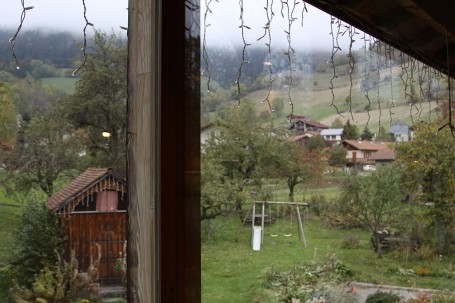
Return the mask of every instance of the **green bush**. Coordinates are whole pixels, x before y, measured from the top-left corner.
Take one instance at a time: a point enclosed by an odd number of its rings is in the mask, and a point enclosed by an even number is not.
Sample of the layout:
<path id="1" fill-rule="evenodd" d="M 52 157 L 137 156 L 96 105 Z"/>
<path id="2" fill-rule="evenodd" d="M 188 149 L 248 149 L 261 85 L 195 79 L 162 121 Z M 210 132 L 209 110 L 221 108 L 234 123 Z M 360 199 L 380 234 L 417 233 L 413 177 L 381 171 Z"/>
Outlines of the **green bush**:
<path id="1" fill-rule="evenodd" d="M 360 241 L 359 240 L 358 236 L 352 234 L 348 234 L 344 236 L 341 246 L 343 248 L 354 248 L 358 246 Z"/>
<path id="2" fill-rule="evenodd" d="M 35 276 L 40 274 L 41 270 L 47 267 L 52 268 L 58 259 L 58 254 L 61 254 L 63 250 L 63 230 L 57 215 L 48 211 L 43 203 L 33 201 L 26 204 L 23 211 L 21 226 L 13 233 L 14 247 L 10 250 L 15 252 L 10 259 L 10 263 L 12 270 L 12 276 L 19 285 L 30 288 L 35 279 Z"/>
<path id="3" fill-rule="evenodd" d="M 431 301 L 429 302 L 436 303 L 455 303 L 455 294 L 452 293 L 454 292 L 446 291 L 444 292 L 440 292 L 435 294 L 431 296 Z"/>
<path id="4" fill-rule="evenodd" d="M 384 292 L 378 291 L 373 294 L 368 295 L 367 299 L 366 299 L 365 303 L 398 303 L 400 302 L 402 298 L 398 295 L 391 292 Z"/>
<path id="5" fill-rule="evenodd" d="M 314 262 L 294 266 L 288 271 L 278 271 L 271 269 L 267 270 L 260 282 L 261 287 L 258 290 L 255 302 L 294 302 L 299 299 L 301 303 L 309 300 L 321 300 L 327 302 L 335 302 L 345 303 L 352 302 L 355 298 L 354 294 L 346 292 L 343 283 L 347 278 L 352 276 L 352 271 L 349 267 L 338 261 L 336 256 L 334 255 L 322 265 Z"/>
<path id="6" fill-rule="evenodd" d="M 1 267 L 0 268 L 0 302 L 12 302 L 13 300 L 9 293 L 9 289 L 13 286 L 12 279 L 12 271 L 10 266 L 3 266 Z"/>

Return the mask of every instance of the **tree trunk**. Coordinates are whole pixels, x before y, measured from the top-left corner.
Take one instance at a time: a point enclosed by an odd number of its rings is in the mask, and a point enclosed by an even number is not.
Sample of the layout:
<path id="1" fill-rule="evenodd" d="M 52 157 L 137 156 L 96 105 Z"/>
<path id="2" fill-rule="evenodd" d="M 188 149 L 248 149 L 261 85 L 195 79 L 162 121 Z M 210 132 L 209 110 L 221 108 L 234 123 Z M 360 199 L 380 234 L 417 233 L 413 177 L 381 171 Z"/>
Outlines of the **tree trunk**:
<path id="1" fill-rule="evenodd" d="M 288 195 L 291 202 L 294 202 L 294 191 L 295 187 L 298 183 L 298 177 L 292 176 L 294 177 L 288 177 L 288 181 L 289 195 Z"/>
<path id="2" fill-rule="evenodd" d="M 437 222 L 436 226 L 437 230 L 437 245 L 438 253 L 441 254 L 445 253 L 446 247 L 447 233 L 445 224 L 444 219 L 439 216 L 437 218 Z"/>

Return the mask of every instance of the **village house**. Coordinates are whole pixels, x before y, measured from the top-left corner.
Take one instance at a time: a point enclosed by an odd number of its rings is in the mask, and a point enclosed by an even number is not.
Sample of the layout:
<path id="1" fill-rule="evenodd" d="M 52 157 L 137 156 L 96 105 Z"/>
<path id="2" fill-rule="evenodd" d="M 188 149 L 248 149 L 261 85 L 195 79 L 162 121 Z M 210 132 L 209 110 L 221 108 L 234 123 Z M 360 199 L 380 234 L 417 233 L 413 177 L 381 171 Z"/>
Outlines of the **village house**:
<path id="1" fill-rule="evenodd" d="M 347 166 L 368 165 L 375 165 L 380 162 L 389 161 L 393 161 L 395 157 L 395 153 L 388 146 L 388 142 L 356 141 L 358 140 L 345 140 L 341 143 L 347 150 Z M 379 152 L 381 153 L 378 156 L 374 157 L 374 155 Z"/>
<path id="2" fill-rule="evenodd" d="M 411 138 L 410 127 L 405 123 L 401 121 L 396 121 L 398 122 L 393 123 L 390 128 L 390 132 L 394 135 L 396 143 L 397 142 L 408 142 Z"/>
<path id="3" fill-rule="evenodd" d="M 326 129 L 323 129 L 320 134 L 324 139 L 325 141 L 330 142 L 334 145 L 336 144 L 340 144 L 342 140 L 341 137 L 341 136 L 343 132 L 343 128 L 330 128 Z"/>
<path id="4" fill-rule="evenodd" d="M 288 139 L 288 140 L 300 145 L 305 146 L 312 137 L 319 134 L 318 132 L 317 132 L 308 131 L 304 133 L 296 136 L 290 136 Z"/>
<path id="5" fill-rule="evenodd" d="M 328 126 L 318 122 L 312 121 L 303 116 L 296 115 L 292 114 L 287 116 L 288 120 L 290 123 L 288 130 L 294 131 L 298 134 L 303 134 L 309 131 L 314 132 L 320 133 L 323 129 L 328 129 L 329 127 Z"/>

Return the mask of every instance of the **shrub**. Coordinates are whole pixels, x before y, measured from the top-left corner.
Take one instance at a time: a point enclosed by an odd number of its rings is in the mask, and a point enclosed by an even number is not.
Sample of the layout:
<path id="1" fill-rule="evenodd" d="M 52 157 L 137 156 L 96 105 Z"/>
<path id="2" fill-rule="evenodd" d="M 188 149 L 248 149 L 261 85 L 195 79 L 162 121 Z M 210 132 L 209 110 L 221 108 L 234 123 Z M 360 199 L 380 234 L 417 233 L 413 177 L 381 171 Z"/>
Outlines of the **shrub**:
<path id="1" fill-rule="evenodd" d="M 366 299 L 365 303 L 398 303 L 400 302 L 402 298 L 398 295 L 391 292 L 384 292 L 378 291 L 373 294 L 368 295 L 367 299 Z"/>
<path id="2" fill-rule="evenodd" d="M 433 295 L 432 294 L 431 301 L 429 302 L 436 303 L 455 303 L 455 295 L 452 293 L 454 292 L 446 291 L 444 292 L 439 292 Z"/>
<path id="3" fill-rule="evenodd" d="M 52 268 L 57 260 L 57 256 L 63 251 L 63 230 L 57 215 L 48 211 L 43 203 L 35 202 L 29 202 L 24 208 L 20 227 L 13 233 L 14 245 L 12 250 L 15 254 L 10 258 L 10 263 L 13 270 L 13 278 L 22 286 L 31 287 L 34 280 L 35 275 L 39 275 L 42 269 L 46 267 Z"/>
<path id="4" fill-rule="evenodd" d="M 12 278 L 12 270 L 10 266 L 0 266 L 0 302 L 12 302 L 13 298 L 10 296 L 9 291 L 13 285 Z"/>
<path id="5" fill-rule="evenodd" d="M 257 294 L 255 302 L 294 302 L 299 299 L 302 302 L 335 302 L 346 303 L 355 301 L 355 294 L 346 292 L 342 282 L 348 277 L 352 276 L 352 272 L 350 268 L 338 261 L 334 254 L 331 259 L 323 264 L 313 263 L 306 263 L 299 266 L 295 266 L 288 271 L 283 272 L 269 269 L 260 281 L 261 289 L 259 289 L 260 293 Z"/>
<path id="6" fill-rule="evenodd" d="M 415 270 L 415 274 L 419 276 L 430 276 L 432 274 L 431 270 L 425 267 L 420 267 Z"/>
<path id="7" fill-rule="evenodd" d="M 358 246 L 359 244 L 359 240 L 358 236 L 352 234 L 348 234 L 344 236 L 342 243 L 342 248 L 354 248 Z"/>

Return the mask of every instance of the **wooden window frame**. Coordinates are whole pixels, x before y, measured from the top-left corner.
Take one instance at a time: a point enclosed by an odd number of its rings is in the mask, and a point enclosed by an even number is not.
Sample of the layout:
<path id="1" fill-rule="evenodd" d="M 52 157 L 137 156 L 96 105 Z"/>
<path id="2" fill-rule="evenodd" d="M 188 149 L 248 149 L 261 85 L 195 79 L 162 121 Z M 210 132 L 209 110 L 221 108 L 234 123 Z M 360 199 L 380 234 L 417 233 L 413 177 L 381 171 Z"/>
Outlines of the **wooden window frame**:
<path id="1" fill-rule="evenodd" d="M 127 175 L 129 202 L 128 215 L 128 281 L 127 290 L 128 302 L 201 302 L 200 202 L 200 120 L 199 73 L 189 74 L 184 70 L 190 57 L 187 50 L 185 22 L 185 0 L 129 0 L 128 52 L 128 100 Z M 200 51 L 192 49 L 199 56 Z"/>

